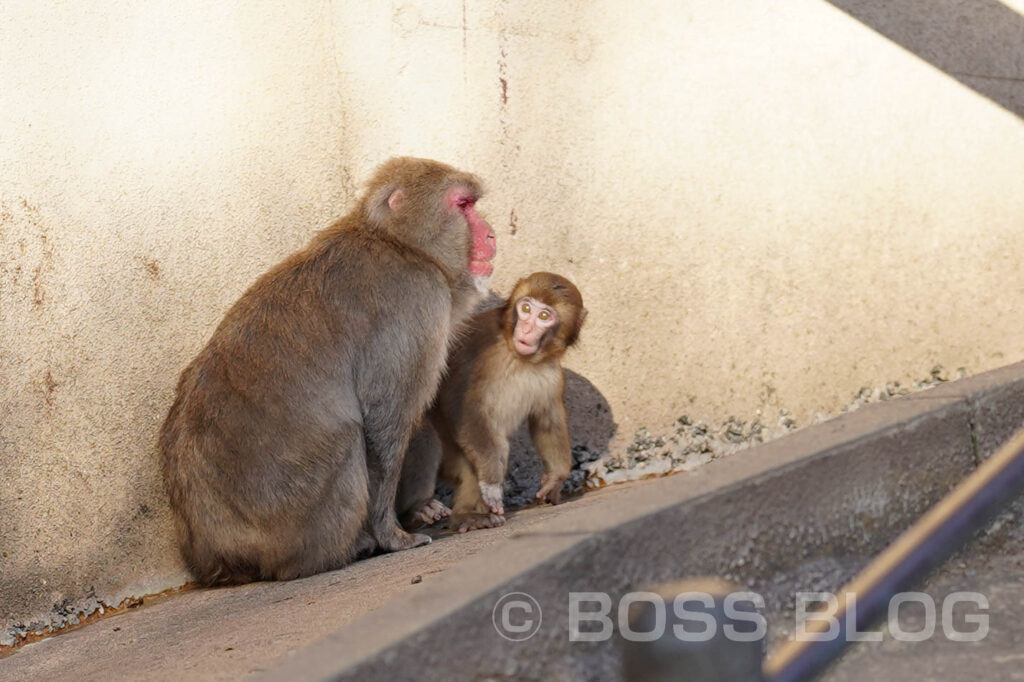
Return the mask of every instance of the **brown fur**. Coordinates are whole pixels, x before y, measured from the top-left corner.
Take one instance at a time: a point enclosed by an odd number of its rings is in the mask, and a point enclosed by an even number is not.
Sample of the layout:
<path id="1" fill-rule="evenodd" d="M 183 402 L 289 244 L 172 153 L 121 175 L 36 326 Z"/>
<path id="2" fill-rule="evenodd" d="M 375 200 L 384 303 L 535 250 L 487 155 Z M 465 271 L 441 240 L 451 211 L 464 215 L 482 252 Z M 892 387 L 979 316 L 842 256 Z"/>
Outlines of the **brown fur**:
<path id="1" fill-rule="evenodd" d="M 480 484 L 500 487 L 506 474 L 509 436 L 526 418 L 535 447 L 543 461 L 545 472 L 539 497 L 557 504 L 561 487 L 571 469 L 571 456 L 564 400 L 564 377 L 560 357 L 577 341 L 586 313 L 579 291 L 568 279 L 551 273 L 539 272 L 519 281 L 503 306 L 477 314 L 469 323 L 467 333 L 458 341 L 449 358 L 449 371 L 429 412 L 430 424 L 423 427 L 407 457 L 398 503 L 405 522 L 415 519 L 415 510 L 432 497 L 439 459 L 441 476 L 455 487 L 451 527 L 464 530 L 503 524 L 504 515 L 488 507 L 482 496 Z M 516 352 L 511 339 L 517 321 L 515 302 L 528 295 L 556 309 L 559 322 L 547 331 L 536 354 L 525 357 Z M 437 437 L 421 434 L 425 429 L 434 431 Z"/>
<path id="2" fill-rule="evenodd" d="M 198 582 L 207 584 L 295 578 L 343 566 L 361 552 L 398 550 L 429 542 L 429 537 L 405 533 L 396 523 L 394 501 L 401 462 L 410 437 L 439 383 L 451 334 L 478 301 L 478 285 L 467 272 L 472 246 L 466 216 L 445 206 L 443 199 L 452 187 L 478 198 L 483 192 L 476 177 L 427 159 L 395 158 L 380 167 L 355 210 L 319 234 L 303 249 L 261 276 L 230 309 L 205 348 L 181 374 L 176 397 L 158 438 L 165 479 L 183 558 Z"/>

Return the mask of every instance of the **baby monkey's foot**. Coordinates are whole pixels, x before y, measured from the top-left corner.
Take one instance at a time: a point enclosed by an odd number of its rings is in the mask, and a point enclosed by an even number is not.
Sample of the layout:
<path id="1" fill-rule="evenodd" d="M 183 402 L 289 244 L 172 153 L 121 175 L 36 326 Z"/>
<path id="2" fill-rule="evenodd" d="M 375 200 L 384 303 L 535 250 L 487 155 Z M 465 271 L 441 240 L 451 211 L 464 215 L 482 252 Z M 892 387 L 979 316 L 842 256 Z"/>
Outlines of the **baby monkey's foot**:
<path id="1" fill-rule="evenodd" d="M 460 533 L 464 533 L 471 530 L 500 527 L 505 523 L 506 518 L 502 515 L 489 513 L 463 512 L 453 512 L 449 519 L 449 528 Z"/>

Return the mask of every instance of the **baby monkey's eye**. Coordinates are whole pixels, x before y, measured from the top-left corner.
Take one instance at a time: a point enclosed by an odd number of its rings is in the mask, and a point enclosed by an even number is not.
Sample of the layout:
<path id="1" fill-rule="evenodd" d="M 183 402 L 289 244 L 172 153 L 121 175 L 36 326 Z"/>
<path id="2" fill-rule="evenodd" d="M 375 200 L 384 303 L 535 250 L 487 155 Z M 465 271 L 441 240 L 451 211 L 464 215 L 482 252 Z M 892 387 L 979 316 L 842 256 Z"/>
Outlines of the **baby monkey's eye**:
<path id="1" fill-rule="evenodd" d="M 542 311 L 539 315 L 539 319 L 547 321 L 551 318 L 551 316 L 550 312 L 545 310 L 546 311 Z"/>
<path id="2" fill-rule="evenodd" d="M 530 313 L 531 311 L 531 307 L 529 303 L 522 303 L 521 306 L 521 311 L 525 313 Z"/>

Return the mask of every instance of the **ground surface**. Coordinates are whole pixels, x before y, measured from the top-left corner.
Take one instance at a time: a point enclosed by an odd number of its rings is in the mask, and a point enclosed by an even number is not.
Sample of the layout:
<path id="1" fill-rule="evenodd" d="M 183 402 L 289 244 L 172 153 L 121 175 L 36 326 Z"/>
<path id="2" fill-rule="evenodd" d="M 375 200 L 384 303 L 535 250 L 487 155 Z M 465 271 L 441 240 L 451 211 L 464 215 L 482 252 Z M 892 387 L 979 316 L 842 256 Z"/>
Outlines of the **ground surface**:
<path id="1" fill-rule="evenodd" d="M 431 581 L 454 565 L 518 533 L 528 532 L 564 510 L 606 503 L 631 485 L 595 491 L 556 506 L 533 507 L 512 513 L 505 527 L 463 534 L 435 533 L 435 541 L 429 546 L 361 561 L 341 570 L 291 582 L 261 583 L 229 588 L 189 590 L 95 622 L 74 631 L 29 644 L 0 659 L 0 680 L 46 680 L 70 675 L 79 681 L 144 680 L 235 680 L 260 671 L 390 600 L 413 590 L 430 590 Z"/>
<path id="2" fill-rule="evenodd" d="M 345 675 L 350 679 L 477 680 L 489 665 L 498 679 L 620 679 L 616 644 L 570 642 L 566 592 L 599 589 L 616 597 L 646 585 L 687 576 L 721 575 L 769 595 L 771 628 L 780 626 L 779 608 L 798 590 L 835 590 L 1024 422 L 1024 379 L 1018 366 L 861 410 L 683 474 L 594 490 L 556 507 L 533 507 L 513 513 L 505 527 L 461 535 L 440 534 L 430 546 L 360 562 L 344 569 L 299 581 L 186 592 L 155 600 L 57 637 L 27 645 L 0 659 L 0 680 L 235 680 L 268 671 L 260 678 L 277 682 Z M 938 603 L 948 592 L 974 590 L 988 597 L 990 632 L 976 644 L 954 643 L 940 636 L 912 645 L 886 635 L 881 643 L 856 645 L 826 678 L 830 680 L 1024 680 L 1023 618 L 1024 514 L 1018 509 L 967 554 L 955 558 L 927 587 Z M 512 642 L 492 625 L 496 604 L 512 589 L 527 589 L 545 608 L 539 636 Z"/>
<path id="3" fill-rule="evenodd" d="M 452 566 L 516 534 L 538 530 L 561 510 L 549 506 L 518 511 L 504 528 L 461 535 L 435 533 L 435 542 L 427 547 L 359 562 L 345 569 L 298 581 L 187 591 L 99 621 L 72 632 L 29 645 L 0 660 L 0 680 L 44 680 L 70 674 L 79 680 L 231 680 L 244 678 L 278 664 L 293 653 L 394 598 L 413 590 L 429 590 L 432 580 Z M 939 634 L 927 641 L 904 644 L 883 630 L 883 642 L 855 644 L 823 679 L 832 682 L 857 682 L 863 680 L 1024 680 L 1024 552 L 1018 542 L 1010 547 L 979 547 L 952 560 L 923 589 L 940 605 L 949 592 L 977 591 L 989 600 L 989 635 L 978 643 L 952 642 Z M 613 503 L 616 494 L 632 486 L 617 486 L 568 502 L 575 507 Z M 900 623 L 908 632 L 921 628 L 920 613 L 909 607 Z"/>

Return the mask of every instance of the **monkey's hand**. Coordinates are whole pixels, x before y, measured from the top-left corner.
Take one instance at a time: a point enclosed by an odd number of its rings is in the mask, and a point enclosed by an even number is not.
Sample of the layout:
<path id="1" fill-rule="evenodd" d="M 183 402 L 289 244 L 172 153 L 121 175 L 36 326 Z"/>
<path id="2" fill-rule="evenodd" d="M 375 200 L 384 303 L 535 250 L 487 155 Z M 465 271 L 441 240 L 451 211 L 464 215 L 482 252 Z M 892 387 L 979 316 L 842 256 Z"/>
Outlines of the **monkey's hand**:
<path id="1" fill-rule="evenodd" d="M 504 515 L 503 500 L 503 488 L 501 484 L 490 484 L 480 481 L 479 485 L 483 501 L 494 515 Z"/>
<path id="2" fill-rule="evenodd" d="M 540 500 L 546 500 L 552 504 L 558 504 L 560 501 L 560 495 L 562 486 L 567 477 L 548 473 L 542 475 L 541 487 L 535 497 Z"/>

